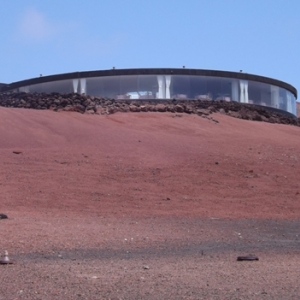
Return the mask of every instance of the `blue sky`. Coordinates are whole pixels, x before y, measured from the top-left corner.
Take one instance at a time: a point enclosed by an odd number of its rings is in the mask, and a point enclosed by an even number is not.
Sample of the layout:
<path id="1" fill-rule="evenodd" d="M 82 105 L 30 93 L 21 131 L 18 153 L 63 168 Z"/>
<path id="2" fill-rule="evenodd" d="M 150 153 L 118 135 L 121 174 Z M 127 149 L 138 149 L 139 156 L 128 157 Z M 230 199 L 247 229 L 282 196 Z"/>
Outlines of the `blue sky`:
<path id="1" fill-rule="evenodd" d="M 299 57 L 300 39 L 300 0 L 130 0 L 0 0 L 1 9 L 0 28 L 0 82 L 7 83 L 39 76 L 78 71 L 110 69 L 114 66 L 118 68 L 169 67 L 180 68 L 184 65 L 188 68 L 210 69 L 246 72 L 270 77 L 285 81 L 300 89 L 300 61 Z"/>

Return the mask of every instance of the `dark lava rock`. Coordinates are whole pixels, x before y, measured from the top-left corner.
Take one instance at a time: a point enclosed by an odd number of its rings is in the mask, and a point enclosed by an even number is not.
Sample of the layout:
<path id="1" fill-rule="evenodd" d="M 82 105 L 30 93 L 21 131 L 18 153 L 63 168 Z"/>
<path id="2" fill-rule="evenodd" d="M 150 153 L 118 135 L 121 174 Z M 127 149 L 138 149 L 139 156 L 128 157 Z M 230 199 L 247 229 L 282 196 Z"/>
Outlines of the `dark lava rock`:
<path id="1" fill-rule="evenodd" d="M 46 109 L 50 109 L 54 111 L 60 111 L 62 110 L 90 114 L 105 115 L 120 112 L 165 112 L 180 113 L 195 114 L 213 121 L 217 123 L 218 121 L 208 116 L 214 113 L 219 113 L 226 114 L 233 117 L 247 120 L 273 123 L 286 124 L 300 126 L 300 119 L 291 115 L 290 116 L 279 111 L 274 110 L 259 106 L 232 101 L 228 102 L 222 100 L 218 101 L 208 100 L 197 100 L 175 99 L 170 100 L 154 99 L 141 100 L 131 99 L 123 99 L 117 100 L 74 93 L 65 94 L 53 93 L 48 94 L 44 93 L 30 93 L 21 92 L 17 93 L 0 93 L 0 106 L 42 110 Z"/>

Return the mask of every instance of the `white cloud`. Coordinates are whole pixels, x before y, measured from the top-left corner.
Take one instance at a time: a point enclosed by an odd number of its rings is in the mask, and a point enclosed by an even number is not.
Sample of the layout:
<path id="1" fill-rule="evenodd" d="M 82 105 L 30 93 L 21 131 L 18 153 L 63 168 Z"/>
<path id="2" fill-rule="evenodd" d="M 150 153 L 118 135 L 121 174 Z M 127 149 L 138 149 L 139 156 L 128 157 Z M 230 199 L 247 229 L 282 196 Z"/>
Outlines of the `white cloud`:
<path id="1" fill-rule="evenodd" d="M 62 56 L 67 60 L 70 55 L 70 49 L 72 49 L 72 53 L 77 55 L 76 61 L 81 61 L 86 62 L 87 58 L 98 58 L 103 55 L 108 57 L 115 55 L 121 51 L 128 42 L 128 38 L 126 34 L 122 33 L 113 33 L 109 35 L 105 34 L 104 29 L 100 28 L 94 28 L 90 29 L 83 23 L 73 19 L 65 20 L 67 19 L 52 18 L 35 8 L 31 7 L 26 9 L 22 14 L 17 25 L 17 30 L 14 36 L 16 42 L 27 45 L 36 47 L 37 44 L 42 45 L 47 44 L 48 48 L 42 49 L 46 53 L 52 52 L 56 56 Z"/>
<path id="2" fill-rule="evenodd" d="M 30 8 L 25 11 L 20 22 L 18 30 L 18 35 L 25 39 L 34 40 L 44 40 L 50 38 L 57 33 L 58 29 L 56 25 L 51 23 L 43 14 L 34 8 Z"/>

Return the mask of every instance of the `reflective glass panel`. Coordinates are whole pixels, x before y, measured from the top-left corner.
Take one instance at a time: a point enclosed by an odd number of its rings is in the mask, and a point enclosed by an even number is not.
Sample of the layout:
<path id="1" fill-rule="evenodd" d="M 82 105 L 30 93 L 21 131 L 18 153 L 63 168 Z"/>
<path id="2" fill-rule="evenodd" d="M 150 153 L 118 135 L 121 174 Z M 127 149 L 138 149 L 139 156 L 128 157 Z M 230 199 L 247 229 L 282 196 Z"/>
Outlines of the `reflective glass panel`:
<path id="1" fill-rule="evenodd" d="M 55 92 L 64 94 L 73 92 L 72 80 L 60 80 L 62 81 L 57 81 L 42 83 L 29 86 L 29 91 L 32 93 L 50 93 Z"/>
<path id="2" fill-rule="evenodd" d="M 284 110 L 296 115 L 296 98 L 292 93 L 275 85 L 246 80 L 208 76 L 159 74 L 155 75 L 128 75 L 84 78 L 80 78 L 42 83 L 33 85 L 20 87 L 18 90 L 23 92 L 40 93 L 50 93 L 55 92 L 64 94 L 73 92 L 84 93 L 95 96 L 116 99 L 190 99 L 235 101 L 272 107 L 279 109 Z"/>
<path id="3" fill-rule="evenodd" d="M 211 95 L 212 100 L 216 100 L 221 98 L 223 96 L 222 93 L 222 83 L 220 79 L 221 78 L 213 77 L 207 77 L 207 92 L 210 96 Z"/>
<path id="4" fill-rule="evenodd" d="M 118 96 L 130 97 L 130 99 L 139 99 L 138 88 L 138 76 L 136 75 L 127 75 L 129 76 L 123 75 L 125 76 L 120 76 L 120 93 Z"/>
<path id="5" fill-rule="evenodd" d="M 170 92 L 171 98 L 175 98 L 184 99 L 191 98 L 190 89 L 190 76 L 182 75 L 174 75 L 171 77 Z"/>
<path id="6" fill-rule="evenodd" d="M 191 99 L 208 100 L 209 98 L 209 97 L 207 89 L 207 81 L 205 76 L 190 76 L 190 93 Z"/>
<path id="7" fill-rule="evenodd" d="M 90 78 L 87 78 L 86 82 L 87 94 L 100 97 L 105 97 L 104 92 L 103 82 L 103 78 L 99 77 L 94 77 Z"/>
<path id="8" fill-rule="evenodd" d="M 138 90 L 140 95 L 140 99 L 155 99 L 157 94 L 158 94 L 158 83 L 157 76 L 155 75 L 139 75 L 138 78 Z"/>
<path id="9" fill-rule="evenodd" d="M 269 84 L 262 83 L 253 81 L 249 81 L 248 84 L 249 103 L 251 103 L 264 106 L 270 106 L 272 105 L 271 100 L 271 88 Z"/>
<path id="10" fill-rule="evenodd" d="M 116 99 L 118 95 L 121 95 L 120 88 L 120 76 L 112 76 L 110 77 L 103 77 L 103 93 L 105 97 Z"/>

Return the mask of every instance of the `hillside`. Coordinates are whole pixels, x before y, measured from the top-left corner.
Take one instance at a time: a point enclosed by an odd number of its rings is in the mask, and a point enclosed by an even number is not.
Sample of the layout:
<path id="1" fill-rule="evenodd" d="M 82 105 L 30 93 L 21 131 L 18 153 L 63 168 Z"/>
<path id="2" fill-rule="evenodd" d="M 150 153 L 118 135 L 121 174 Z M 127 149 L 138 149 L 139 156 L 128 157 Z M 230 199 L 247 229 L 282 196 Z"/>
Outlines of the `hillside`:
<path id="1" fill-rule="evenodd" d="M 0 220 L 2 227 L 1 249 L 7 249 L 16 262 L 5 269 L 0 278 L 6 284 L 0 293 L 0 299 L 14 299 L 20 290 L 24 290 L 24 299 L 52 299 L 57 295 L 61 299 L 63 285 L 73 300 L 76 294 L 82 295 L 81 299 L 139 299 L 159 299 L 161 295 L 173 295 L 172 299 L 198 299 L 197 295 L 230 298 L 248 295 L 249 299 L 260 299 L 265 290 L 264 299 L 286 295 L 287 290 L 293 287 L 290 297 L 300 294 L 296 284 L 299 265 L 299 241 L 298 234 L 300 211 L 299 139 L 300 127 L 243 120 L 216 113 L 211 120 L 194 115 L 175 113 L 118 113 L 110 115 L 92 115 L 69 112 L 38 111 L 14 108 L 0 108 L 0 183 L 1 195 L 0 212 L 8 215 L 8 220 Z M 247 270 L 235 263 L 237 254 L 253 253 L 263 258 L 254 266 Z M 32 298 L 36 289 L 41 298 Z M 243 286 L 243 280 L 250 280 L 247 287 Z M 236 273 L 237 269 L 244 273 L 242 278 Z M 281 281 L 281 286 L 275 287 L 276 280 Z M 24 283 L 25 270 L 29 281 Z M 12 282 L 8 282 L 12 275 L 16 279 Z M 149 270 L 142 266 L 151 264 Z M 284 276 L 289 272 L 289 280 Z"/>

